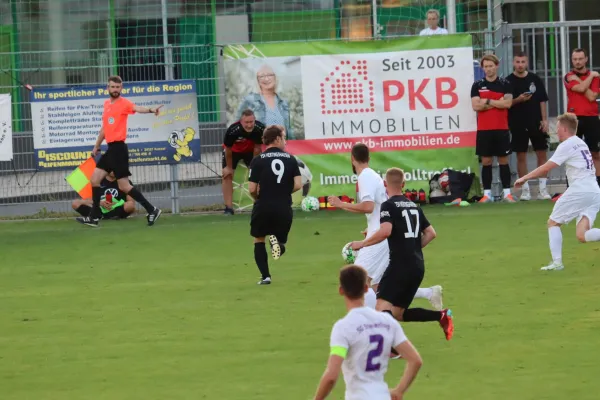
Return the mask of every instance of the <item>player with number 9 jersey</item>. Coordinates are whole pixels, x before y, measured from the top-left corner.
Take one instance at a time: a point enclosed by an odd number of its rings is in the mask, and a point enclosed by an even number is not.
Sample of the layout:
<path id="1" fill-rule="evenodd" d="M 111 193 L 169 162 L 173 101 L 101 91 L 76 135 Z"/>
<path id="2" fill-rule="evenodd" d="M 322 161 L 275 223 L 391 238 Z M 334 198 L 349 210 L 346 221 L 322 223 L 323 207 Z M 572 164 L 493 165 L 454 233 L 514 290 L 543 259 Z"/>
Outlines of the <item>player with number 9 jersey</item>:
<path id="1" fill-rule="evenodd" d="M 285 151 L 285 130 L 279 126 L 268 126 L 263 133 L 263 143 L 267 146 L 264 152 L 253 159 L 250 165 L 249 180 L 249 192 L 255 200 L 251 218 L 251 234 L 255 239 L 255 260 L 262 276 L 258 284 L 271 284 L 271 276 L 269 272 L 265 246 L 265 238 L 269 236 L 272 257 L 276 260 L 285 252 L 288 235 L 291 229 L 293 216 L 291 194 L 302 187 L 302 179 L 297 159 Z"/>

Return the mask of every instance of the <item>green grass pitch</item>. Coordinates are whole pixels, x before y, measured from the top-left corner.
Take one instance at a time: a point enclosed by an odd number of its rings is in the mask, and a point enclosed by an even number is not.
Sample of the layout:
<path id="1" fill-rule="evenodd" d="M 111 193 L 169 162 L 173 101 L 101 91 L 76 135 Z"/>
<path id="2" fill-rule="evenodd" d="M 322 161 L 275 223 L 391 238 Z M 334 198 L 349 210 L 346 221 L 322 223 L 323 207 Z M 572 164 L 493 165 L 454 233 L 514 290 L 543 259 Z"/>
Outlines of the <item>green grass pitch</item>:
<path id="1" fill-rule="evenodd" d="M 151 229 L 140 219 L 104 222 L 96 231 L 67 220 L 0 223 L 0 398 L 4 400 L 81 399 L 125 399 L 306 400 L 312 398 L 327 358 L 331 325 L 346 312 L 341 298 L 337 294 L 337 273 L 342 264 L 340 253 L 343 244 L 360 237 L 366 222 L 364 216 L 324 211 L 312 214 L 297 213 L 285 257 L 276 262 L 270 261 L 274 282 L 271 286 L 256 286 L 259 275 L 254 263 L 247 216 L 165 216 Z M 545 224 L 553 202 L 511 205 L 477 205 L 467 208 L 424 207 L 426 214 L 438 232 L 438 238 L 425 250 L 426 266 L 425 286 L 443 284 L 445 305 L 453 309 L 456 327 L 454 339 L 447 343 L 438 324 L 404 323 L 403 327 L 424 358 L 424 367 L 405 399 L 484 400 L 532 400 L 597 399 L 598 345 L 600 326 L 600 244 L 578 244 L 572 224 L 563 229 L 565 271 L 546 273 L 538 270 L 550 260 Z M 405 363 L 393 360 L 386 378 L 393 385 L 399 379 Z M 342 399 L 344 385 L 341 377 L 331 399 Z M 414 304 L 429 307 L 428 303 L 418 299 Z"/>

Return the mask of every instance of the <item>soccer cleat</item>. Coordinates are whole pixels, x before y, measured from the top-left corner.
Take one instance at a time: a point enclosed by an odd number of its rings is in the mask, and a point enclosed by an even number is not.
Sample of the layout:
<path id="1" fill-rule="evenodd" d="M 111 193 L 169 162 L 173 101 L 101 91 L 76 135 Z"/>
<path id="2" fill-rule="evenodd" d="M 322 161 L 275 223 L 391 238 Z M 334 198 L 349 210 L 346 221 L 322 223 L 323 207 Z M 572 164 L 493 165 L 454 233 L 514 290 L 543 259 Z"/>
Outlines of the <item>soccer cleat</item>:
<path id="1" fill-rule="evenodd" d="M 513 194 L 509 194 L 504 197 L 503 201 L 509 203 L 516 203 L 516 201 L 512 195 Z"/>
<path id="2" fill-rule="evenodd" d="M 531 199 L 531 194 L 529 190 L 523 189 L 519 198 L 520 201 L 530 201 Z"/>
<path id="3" fill-rule="evenodd" d="M 234 210 L 232 208 L 226 207 L 225 207 L 224 211 L 224 215 L 234 215 Z"/>
<path id="4" fill-rule="evenodd" d="M 479 201 L 479 203 L 489 203 L 493 202 L 493 199 L 490 197 L 486 195 L 484 195 Z"/>
<path id="5" fill-rule="evenodd" d="M 550 271 L 554 270 L 555 271 L 559 271 L 564 269 L 564 265 L 560 262 L 553 261 L 552 263 L 547 266 L 541 268 L 542 271 Z"/>
<path id="6" fill-rule="evenodd" d="M 267 278 L 262 279 L 256 283 L 259 285 L 267 285 L 271 284 L 271 277 L 267 277 Z"/>
<path id="7" fill-rule="evenodd" d="M 450 309 L 446 309 L 442 311 L 442 316 L 439 322 L 444 332 L 446 339 L 449 340 L 453 337 L 454 327 L 452 316 L 452 312 Z"/>
<path id="8" fill-rule="evenodd" d="M 282 254 L 280 245 L 277 238 L 273 235 L 269 235 L 269 240 L 271 247 L 271 253 L 272 257 L 274 260 L 278 260 L 281 256 Z"/>
<path id="9" fill-rule="evenodd" d="M 85 225 L 93 227 L 98 227 L 99 225 L 99 219 L 94 219 L 89 216 L 85 216 L 87 217 L 77 217 L 76 220 L 78 222 Z"/>
<path id="10" fill-rule="evenodd" d="M 433 292 L 430 301 L 429 299 L 430 304 L 434 307 L 434 309 L 441 311 L 443 309 L 442 292 L 442 286 L 438 285 L 432 287 L 431 288 Z"/>
<path id="11" fill-rule="evenodd" d="M 538 200 L 551 200 L 552 198 L 552 197 L 548 192 L 546 188 L 542 189 L 540 189 L 538 196 Z"/>
<path id="12" fill-rule="evenodd" d="M 147 218 L 148 226 L 152 226 L 158 219 L 162 213 L 163 212 L 159 209 L 155 207 L 155 209 L 149 214 L 147 214 Z"/>

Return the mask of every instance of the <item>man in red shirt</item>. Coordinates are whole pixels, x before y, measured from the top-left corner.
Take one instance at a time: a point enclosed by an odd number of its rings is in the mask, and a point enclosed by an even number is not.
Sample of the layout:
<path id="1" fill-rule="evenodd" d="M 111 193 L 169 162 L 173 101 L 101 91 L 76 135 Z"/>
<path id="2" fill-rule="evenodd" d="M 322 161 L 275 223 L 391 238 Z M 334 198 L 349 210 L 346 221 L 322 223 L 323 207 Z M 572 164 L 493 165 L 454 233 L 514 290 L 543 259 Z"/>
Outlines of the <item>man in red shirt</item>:
<path id="1" fill-rule="evenodd" d="M 91 178 L 93 206 L 89 216 L 79 217 L 77 221 L 88 226 L 97 227 L 101 216 L 100 202 L 103 192 L 100 184 L 112 171 L 117 180 L 119 190 L 132 198 L 144 207 L 147 212 L 147 221 L 149 226 L 153 225 L 161 214 L 161 210 L 153 206 L 142 194 L 139 190 L 131 185 L 128 177 L 132 175 L 129 170 L 129 157 L 128 148 L 125 142 L 127 135 L 127 123 L 129 115 L 136 113 L 150 113 L 158 116 L 162 105 L 155 108 L 150 108 L 138 106 L 121 96 L 122 86 L 122 79 L 117 76 L 110 76 L 108 83 L 109 99 L 105 101 L 101 129 L 92 152 L 93 157 L 99 153 L 101 144 L 105 139 L 108 144 L 108 150 L 101 157 Z"/>
<path id="2" fill-rule="evenodd" d="M 247 109 L 242 112 L 240 120 L 229 126 L 225 134 L 223 142 L 222 165 L 222 187 L 225 206 L 224 214 L 229 215 L 234 215 L 232 203 L 233 191 L 233 175 L 239 161 L 243 160 L 245 165 L 249 167 L 251 162 L 254 157 L 261 153 L 262 145 L 262 137 L 265 126 L 260 122 L 255 120 L 255 116 L 252 110 Z"/>
<path id="3" fill-rule="evenodd" d="M 499 60 L 495 55 L 485 55 L 480 62 L 486 76 L 472 85 L 471 93 L 472 107 L 477 113 L 477 123 L 476 154 L 481 157 L 482 169 L 482 182 L 484 189 L 484 197 L 479 201 L 483 203 L 493 201 L 491 190 L 492 182 L 492 165 L 494 156 L 498 160 L 501 181 L 503 186 L 503 197 L 506 202 L 514 203 L 515 201 L 510 191 L 511 175 L 509 164 L 509 156 L 511 152 L 511 141 L 508 123 L 508 110 L 512 107 L 513 93 L 511 84 L 505 79 L 498 77 L 497 72 Z"/>
<path id="4" fill-rule="evenodd" d="M 585 49 L 578 48 L 573 50 L 571 58 L 573 69 L 564 76 L 564 83 L 568 96 L 567 112 L 575 114 L 578 119 L 577 135 L 585 141 L 592 155 L 596 172 L 598 184 L 600 185 L 600 124 L 597 100 L 600 92 L 600 74 L 595 71 L 591 71 L 586 68 L 588 58 Z"/>

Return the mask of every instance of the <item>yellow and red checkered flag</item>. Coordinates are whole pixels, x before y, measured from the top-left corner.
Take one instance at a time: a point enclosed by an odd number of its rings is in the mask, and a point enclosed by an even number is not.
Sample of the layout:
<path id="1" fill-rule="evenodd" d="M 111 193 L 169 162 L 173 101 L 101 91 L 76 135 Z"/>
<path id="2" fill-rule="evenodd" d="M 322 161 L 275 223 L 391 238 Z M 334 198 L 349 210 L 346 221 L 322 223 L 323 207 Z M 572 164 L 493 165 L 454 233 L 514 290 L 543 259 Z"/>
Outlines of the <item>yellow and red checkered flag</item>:
<path id="1" fill-rule="evenodd" d="M 96 162 L 94 158 L 90 158 L 84 162 L 65 178 L 65 179 L 74 190 L 80 195 L 83 200 L 88 199 L 92 197 L 92 187 L 90 181 L 91 177 L 96 166 Z"/>

